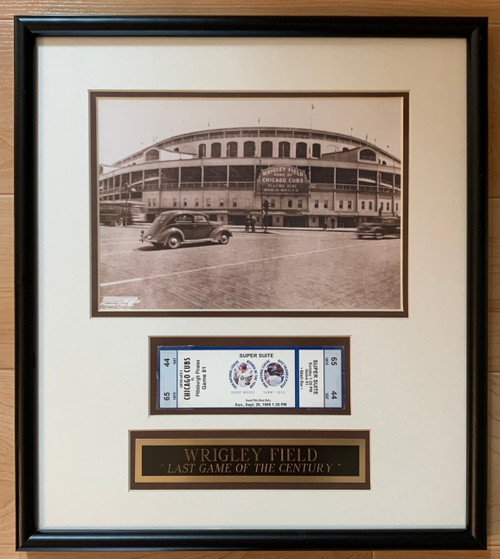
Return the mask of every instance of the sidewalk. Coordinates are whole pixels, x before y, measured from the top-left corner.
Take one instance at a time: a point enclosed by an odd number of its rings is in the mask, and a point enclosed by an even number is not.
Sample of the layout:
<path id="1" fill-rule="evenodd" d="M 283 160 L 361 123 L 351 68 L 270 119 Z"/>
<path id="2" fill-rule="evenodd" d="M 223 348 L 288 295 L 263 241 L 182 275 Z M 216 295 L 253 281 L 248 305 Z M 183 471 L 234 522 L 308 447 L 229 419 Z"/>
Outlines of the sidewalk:
<path id="1" fill-rule="evenodd" d="M 320 232 L 356 232 L 357 228 L 342 228 L 340 227 L 332 229 L 331 228 L 325 229 L 321 227 L 268 227 L 267 230 L 269 232 L 281 230 L 297 231 Z M 148 229 L 151 225 L 151 223 L 134 223 L 125 226 L 129 228 Z M 245 225 L 227 225 L 226 227 L 233 232 L 245 232 Z M 255 229 L 255 233 L 262 233 L 265 231 L 260 226 L 256 225 Z"/>
<path id="2" fill-rule="evenodd" d="M 267 230 L 269 232 L 286 230 L 291 231 L 325 232 L 356 232 L 358 228 L 340 228 L 342 227 L 331 229 L 324 229 L 321 227 L 277 227 L 268 227 Z M 233 232 L 241 232 L 245 233 L 245 226 L 229 225 L 227 228 Z M 265 231 L 259 226 L 255 226 L 255 233 L 262 233 Z"/>

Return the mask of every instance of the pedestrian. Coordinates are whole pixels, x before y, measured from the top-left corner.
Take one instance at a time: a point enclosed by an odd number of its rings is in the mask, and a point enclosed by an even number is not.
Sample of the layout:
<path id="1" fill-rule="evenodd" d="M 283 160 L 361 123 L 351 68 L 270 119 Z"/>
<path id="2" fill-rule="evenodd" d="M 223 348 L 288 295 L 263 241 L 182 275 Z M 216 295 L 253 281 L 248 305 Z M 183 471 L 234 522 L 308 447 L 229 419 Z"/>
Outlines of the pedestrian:
<path id="1" fill-rule="evenodd" d="M 246 218 L 245 223 L 245 232 L 249 232 L 250 230 L 251 222 L 251 218 L 249 214 Z"/>
<path id="2" fill-rule="evenodd" d="M 256 221 L 254 217 L 252 216 L 250 216 L 251 226 L 251 232 L 254 233 L 256 232 L 255 227 Z"/>
<path id="3" fill-rule="evenodd" d="M 328 224 L 327 219 L 325 216 L 323 219 L 323 229 L 324 231 L 327 230 L 327 226 Z"/>

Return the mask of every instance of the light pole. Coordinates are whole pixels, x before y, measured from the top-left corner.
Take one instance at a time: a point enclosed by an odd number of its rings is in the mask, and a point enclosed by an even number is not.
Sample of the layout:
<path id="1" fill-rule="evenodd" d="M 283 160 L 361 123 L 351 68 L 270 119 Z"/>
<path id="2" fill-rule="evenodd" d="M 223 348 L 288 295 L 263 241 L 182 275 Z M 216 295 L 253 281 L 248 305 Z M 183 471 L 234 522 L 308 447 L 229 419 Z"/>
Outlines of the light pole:
<path id="1" fill-rule="evenodd" d="M 178 152 L 179 154 L 178 176 L 178 206 L 176 206 L 180 209 L 182 204 L 181 201 L 181 179 L 182 159 L 182 148 L 179 148 Z"/>
<path id="2" fill-rule="evenodd" d="M 267 230 L 267 223 L 265 223 L 264 210 L 263 189 L 263 185 L 261 180 L 260 183 L 260 190 L 261 206 L 261 210 L 262 222 L 261 227 L 264 231 L 265 233 Z M 260 157 L 259 162 L 260 173 L 261 171 L 262 173 L 262 161 Z M 256 182 L 256 186 L 259 182 L 257 176 L 257 171 L 255 177 Z"/>

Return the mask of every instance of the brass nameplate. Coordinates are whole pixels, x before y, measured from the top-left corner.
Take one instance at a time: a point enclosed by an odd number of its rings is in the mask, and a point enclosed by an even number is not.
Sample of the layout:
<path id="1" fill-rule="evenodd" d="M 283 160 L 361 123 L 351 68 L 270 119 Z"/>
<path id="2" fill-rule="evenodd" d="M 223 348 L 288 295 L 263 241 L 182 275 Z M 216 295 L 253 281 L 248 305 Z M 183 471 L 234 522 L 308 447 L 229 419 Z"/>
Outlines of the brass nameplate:
<path id="1" fill-rule="evenodd" d="M 369 489 L 369 431 L 246 431 L 130 431 L 131 478 L 130 489 L 208 489 L 212 488 L 235 489 Z"/>

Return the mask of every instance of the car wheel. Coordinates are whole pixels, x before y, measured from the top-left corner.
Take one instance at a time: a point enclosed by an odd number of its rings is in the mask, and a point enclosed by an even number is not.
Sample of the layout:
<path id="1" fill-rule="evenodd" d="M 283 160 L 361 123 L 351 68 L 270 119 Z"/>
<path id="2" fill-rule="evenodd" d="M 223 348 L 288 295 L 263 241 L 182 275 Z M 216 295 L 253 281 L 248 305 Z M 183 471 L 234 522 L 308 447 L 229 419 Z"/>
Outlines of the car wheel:
<path id="1" fill-rule="evenodd" d="M 364 236 L 360 234 L 357 235 L 358 239 L 362 239 Z"/>
<path id="2" fill-rule="evenodd" d="M 181 241 L 180 237 L 177 235 L 171 235 L 168 239 L 167 244 L 168 248 L 172 249 L 176 249 L 180 247 Z"/>
<path id="3" fill-rule="evenodd" d="M 124 222 L 122 218 L 120 218 L 116 221 L 115 225 L 118 227 L 120 227 L 124 226 Z"/>
<path id="4" fill-rule="evenodd" d="M 228 243 L 230 238 L 229 234 L 224 232 L 223 234 L 222 232 L 219 238 L 219 243 L 224 245 Z"/>
<path id="5" fill-rule="evenodd" d="M 375 239 L 379 240 L 383 238 L 383 234 L 382 231 L 377 231 L 375 234 Z"/>

